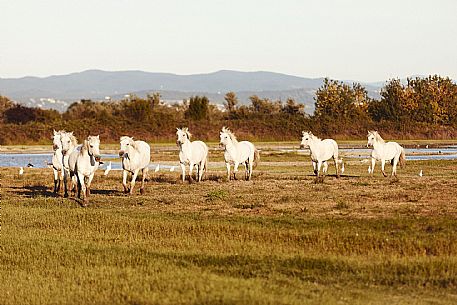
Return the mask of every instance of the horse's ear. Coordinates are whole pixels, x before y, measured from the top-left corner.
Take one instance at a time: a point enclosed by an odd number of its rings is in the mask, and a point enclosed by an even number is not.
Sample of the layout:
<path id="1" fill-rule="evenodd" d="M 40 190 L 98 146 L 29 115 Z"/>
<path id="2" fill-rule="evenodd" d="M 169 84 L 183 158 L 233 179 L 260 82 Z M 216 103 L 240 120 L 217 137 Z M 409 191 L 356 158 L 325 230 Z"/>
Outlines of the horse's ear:
<path id="1" fill-rule="evenodd" d="M 54 137 L 56 134 L 57 136 L 57 131 L 55 130 L 53 130 Z"/>
<path id="2" fill-rule="evenodd" d="M 100 136 L 98 135 L 95 137 L 98 139 L 100 139 Z"/>

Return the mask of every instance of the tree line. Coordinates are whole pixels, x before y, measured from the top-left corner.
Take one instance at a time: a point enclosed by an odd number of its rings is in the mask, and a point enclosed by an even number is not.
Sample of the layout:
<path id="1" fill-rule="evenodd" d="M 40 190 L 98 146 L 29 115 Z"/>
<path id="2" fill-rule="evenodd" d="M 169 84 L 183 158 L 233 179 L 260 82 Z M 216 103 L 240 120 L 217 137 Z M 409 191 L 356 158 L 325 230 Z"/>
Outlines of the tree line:
<path id="1" fill-rule="evenodd" d="M 206 140 L 217 140 L 220 127 L 225 125 L 234 129 L 240 137 L 252 140 L 296 140 L 300 135 L 301 130 L 311 130 L 316 134 L 338 138 L 365 138 L 367 129 L 377 129 L 390 138 L 454 138 L 457 134 L 457 86 L 449 77 L 433 76 L 407 79 L 404 83 L 397 79 L 388 80 L 381 89 L 379 99 L 370 98 L 365 88 L 359 83 L 348 84 L 336 80 L 326 79 L 315 95 L 315 110 L 313 114 L 307 114 L 303 105 L 292 99 L 283 101 L 251 96 L 249 105 L 241 105 L 235 93 L 229 91 L 225 96 L 224 109 L 220 109 L 204 96 L 193 96 L 181 103 L 169 104 L 162 104 L 159 93 L 152 93 L 143 98 L 133 95 L 118 101 L 97 102 L 89 100 L 83 100 L 73 103 L 63 114 L 53 110 L 25 107 L 13 102 L 6 97 L 0 96 L 0 144 L 25 144 L 48 143 L 52 129 L 73 130 L 79 138 L 92 134 L 99 134 L 107 142 L 117 142 L 121 135 L 131 135 L 151 141 L 173 141 L 175 137 L 175 127 L 188 126 L 197 137 Z"/>

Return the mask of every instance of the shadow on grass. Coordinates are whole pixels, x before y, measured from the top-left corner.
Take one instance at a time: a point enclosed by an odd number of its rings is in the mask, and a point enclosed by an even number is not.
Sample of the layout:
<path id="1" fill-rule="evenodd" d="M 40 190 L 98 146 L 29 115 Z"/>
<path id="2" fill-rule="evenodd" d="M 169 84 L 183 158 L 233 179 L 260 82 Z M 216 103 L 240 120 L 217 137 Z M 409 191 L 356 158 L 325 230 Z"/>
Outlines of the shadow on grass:
<path id="1" fill-rule="evenodd" d="M 106 195 L 111 196 L 116 195 L 123 195 L 124 193 L 123 191 L 111 189 L 110 190 L 102 189 L 91 189 L 91 194 L 98 195 Z"/>
<path id="2" fill-rule="evenodd" d="M 60 197 L 59 196 L 58 194 L 54 194 L 47 186 L 41 185 L 28 185 L 30 186 L 18 187 L 11 187 L 11 189 L 13 189 L 15 194 L 26 197 L 31 198 L 38 196 L 56 197 Z"/>

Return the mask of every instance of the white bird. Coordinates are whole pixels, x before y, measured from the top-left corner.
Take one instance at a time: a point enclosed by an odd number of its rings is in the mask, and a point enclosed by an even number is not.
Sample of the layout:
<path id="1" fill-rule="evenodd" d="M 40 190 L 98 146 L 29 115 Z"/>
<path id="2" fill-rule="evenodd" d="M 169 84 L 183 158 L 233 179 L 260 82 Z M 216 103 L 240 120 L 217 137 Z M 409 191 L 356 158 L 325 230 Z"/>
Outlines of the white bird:
<path id="1" fill-rule="evenodd" d="M 24 171 L 23 167 L 20 167 L 19 171 L 19 175 L 23 175 Z"/>
<path id="2" fill-rule="evenodd" d="M 160 170 L 160 166 L 158 163 L 157 165 L 154 172 L 158 172 Z"/>
<path id="3" fill-rule="evenodd" d="M 175 166 L 171 166 L 170 171 L 171 172 L 173 172 L 175 170 Z"/>
<path id="4" fill-rule="evenodd" d="M 342 163 L 341 172 L 341 174 L 343 174 L 345 169 L 344 164 L 345 163 Z"/>
<path id="5" fill-rule="evenodd" d="M 104 172 L 104 176 L 107 176 L 110 171 L 112 167 L 112 162 L 110 161 L 106 168 L 106 170 Z"/>
<path id="6" fill-rule="evenodd" d="M 419 175 L 421 178 L 423 176 L 423 172 L 424 171 L 420 170 Z"/>
<path id="7" fill-rule="evenodd" d="M 371 174 L 371 166 L 369 166 L 368 169 L 368 173 Z"/>

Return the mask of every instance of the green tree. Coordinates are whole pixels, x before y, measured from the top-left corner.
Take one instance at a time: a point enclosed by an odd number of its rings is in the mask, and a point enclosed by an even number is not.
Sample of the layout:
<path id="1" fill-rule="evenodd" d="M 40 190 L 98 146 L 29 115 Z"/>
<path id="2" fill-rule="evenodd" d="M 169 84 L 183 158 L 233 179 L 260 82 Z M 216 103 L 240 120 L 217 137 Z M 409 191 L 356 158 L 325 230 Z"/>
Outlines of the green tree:
<path id="1" fill-rule="evenodd" d="M 316 118 L 333 119 L 348 121 L 367 117 L 367 109 L 371 100 L 368 96 L 366 89 L 358 83 L 354 83 L 352 86 L 335 80 L 331 80 L 326 78 L 322 86 L 317 90 L 315 100 L 315 110 L 314 114 Z"/>
<path id="2" fill-rule="evenodd" d="M 249 97 L 249 98 L 251 102 L 251 108 L 254 113 L 261 114 L 272 114 L 279 113 L 281 110 L 281 106 L 282 106 L 280 101 L 277 101 L 273 102 L 266 98 L 263 99 L 258 97 L 257 95 L 254 95 Z"/>
<path id="3" fill-rule="evenodd" d="M 304 114 L 304 105 L 302 104 L 297 103 L 293 98 L 288 98 L 286 101 L 285 105 L 282 107 L 282 111 L 285 113 L 293 115 L 296 114 Z"/>
<path id="4" fill-rule="evenodd" d="M 236 107 L 238 103 L 238 99 L 235 93 L 233 92 L 227 92 L 224 98 L 226 102 L 224 103 L 225 109 L 228 111 L 226 112 L 233 113 L 236 109 Z"/>
<path id="5" fill-rule="evenodd" d="M 147 99 L 150 104 L 152 110 L 154 110 L 160 104 L 160 100 L 161 96 L 159 92 L 154 92 L 156 93 L 148 94 L 147 95 Z"/>
<path id="6" fill-rule="evenodd" d="M 192 96 L 189 100 L 188 108 L 187 109 L 185 113 L 185 117 L 192 120 L 199 120 L 208 119 L 209 115 L 209 101 L 207 97 L 205 96 L 199 97 L 201 96 Z"/>

